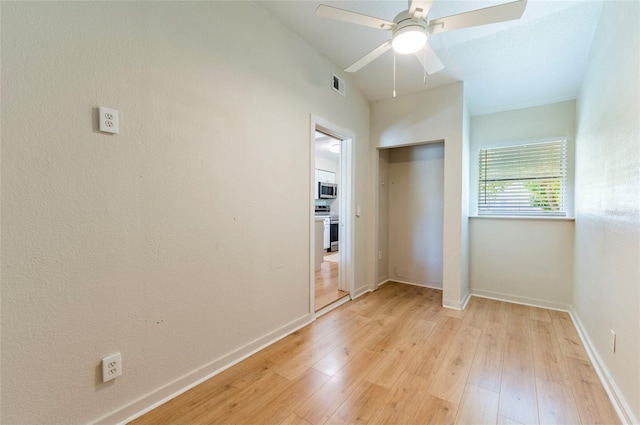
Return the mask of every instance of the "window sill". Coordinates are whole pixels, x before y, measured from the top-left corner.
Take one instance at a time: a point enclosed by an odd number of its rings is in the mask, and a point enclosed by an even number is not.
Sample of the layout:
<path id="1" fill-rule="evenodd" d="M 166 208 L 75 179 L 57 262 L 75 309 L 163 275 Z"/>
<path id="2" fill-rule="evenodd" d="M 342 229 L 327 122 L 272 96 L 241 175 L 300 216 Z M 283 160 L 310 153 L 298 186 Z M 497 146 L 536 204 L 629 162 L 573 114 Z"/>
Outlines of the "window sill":
<path id="1" fill-rule="evenodd" d="M 493 220 L 497 219 L 518 220 L 536 220 L 565 221 L 575 221 L 575 217 L 555 217 L 551 216 L 547 217 L 543 216 L 513 216 L 491 215 L 470 215 L 469 218 L 472 219 L 493 219 Z"/>

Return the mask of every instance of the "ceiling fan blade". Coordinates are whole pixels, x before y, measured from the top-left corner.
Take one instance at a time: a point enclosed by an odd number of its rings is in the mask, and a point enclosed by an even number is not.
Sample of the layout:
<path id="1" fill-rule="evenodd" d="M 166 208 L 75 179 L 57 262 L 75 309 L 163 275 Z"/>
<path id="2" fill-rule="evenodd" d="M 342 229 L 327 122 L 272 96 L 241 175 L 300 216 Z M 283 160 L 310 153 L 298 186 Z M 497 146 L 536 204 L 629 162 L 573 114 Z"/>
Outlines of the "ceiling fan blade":
<path id="1" fill-rule="evenodd" d="M 424 20 L 427 16 L 434 0 L 412 0 L 409 11 L 410 16 L 415 20 Z"/>
<path id="2" fill-rule="evenodd" d="M 516 1 L 496 6 L 489 7 L 433 20 L 428 22 L 428 30 L 430 34 L 483 25 L 519 19 L 522 15 L 526 7 L 527 0 Z"/>
<path id="3" fill-rule="evenodd" d="M 391 48 L 391 40 L 389 40 L 384 43 L 373 50 L 350 66 L 344 70 L 347 72 L 356 72 L 366 65 L 368 64 L 384 53 Z"/>
<path id="4" fill-rule="evenodd" d="M 436 54 L 427 42 L 424 48 L 426 50 L 421 50 L 415 53 L 415 55 L 418 59 L 428 74 L 433 74 L 445 68 L 444 66 Z"/>
<path id="5" fill-rule="evenodd" d="M 393 22 L 353 12 L 346 10 L 325 5 L 320 5 L 316 10 L 316 15 L 320 17 L 343 21 L 347 22 L 379 29 L 388 30 L 395 28 L 396 24 Z"/>

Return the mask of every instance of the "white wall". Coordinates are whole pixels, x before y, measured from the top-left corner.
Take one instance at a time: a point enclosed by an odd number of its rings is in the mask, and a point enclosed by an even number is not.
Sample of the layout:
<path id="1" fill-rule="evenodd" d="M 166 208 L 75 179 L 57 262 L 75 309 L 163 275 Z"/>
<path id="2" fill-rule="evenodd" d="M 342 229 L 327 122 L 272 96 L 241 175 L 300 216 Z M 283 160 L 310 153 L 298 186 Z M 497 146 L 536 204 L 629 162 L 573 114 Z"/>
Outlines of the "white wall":
<path id="1" fill-rule="evenodd" d="M 464 117 L 464 88 L 462 82 L 450 85 L 374 103 L 370 107 L 372 163 L 377 169 L 377 148 L 390 148 L 444 140 L 445 148 L 444 183 L 445 187 L 443 243 L 443 302 L 447 307 L 460 308 L 468 295 L 468 280 L 465 249 L 467 236 L 463 223 L 467 218 L 465 209 L 467 193 L 465 180 L 466 172 L 463 167 L 468 148 L 463 137 Z M 377 192 L 377 170 L 373 169 L 371 190 Z M 370 257 L 375 258 L 375 247 L 370 250 Z M 376 205 L 375 196 L 372 205 Z"/>
<path id="2" fill-rule="evenodd" d="M 2 402 L 0 423 L 86 423 L 113 412 L 109 423 L 214 370 L 230 359 L 309 319 L 309 157 L 311 112 L 355 133 L 355 203 L 368 205 L 369 105 L 355 87 L 346 99 L 329 89 L 331 71 L 341 73 L 310 47 L 251 2 L 2 2 L 2 164 Z M 355 289 L 367 287 L 367 210 L 355 223 Z M 103 105 L 120 110 L 120 134 L 111 136 L 96 132 L 96 107 Z M 124 375 L 108 384 L 100 382 L 99 360 L 116 350 L 123 354 Z M 287 205 L 287 210 L 268 208 L 274 202 Z M 142 401 L 130 409 L 118 410 L 142 397 Z M 277 202 L 269 188 L 278 183 Z"/>
<path id="3" fill-rule="evenodd" d="M 389 149 L 390 155 L 388 177 L 389 186 L 388 191 L 388 223 L 389 240 L 388 269 L 390 279 L 442 289 L 443 259 L 444 166 L 444 143 L 428 144 Z"/>
<path id="4" fill-rule="evenodd" d="M 567 308 L 571 300 L 571 285 L 573 273 L 573 221 L 548 219 L 470 218 L 470 286 L 472 292 L 481 295 L 558 308 Z M 498 146 L 527 141 L 535 141 L 556 138 L 568 138 L 569 156 L 573 158 L 573 150 L 575 135 L 575 100 L 522 109 L 475 116 L 471 117 L 470 139 L 470 208 L 477 215 L 478 173 L 478 156 L 481 148 Z M 569 186 L 573 185 L 573 161 L 569 160 Z M 569 189 L 568 198 L 572 198 L 573 191 Z"/>
<path id="5" fill-rule="evenodd" d="M 590 60 L 578 101 L 578 123 L 577 138 L 575 280 L 573 291 L 573 308 L 598 357 L 600 362 L 626 408 L 631 423 L 640 423 L 640 132 L 639 127 L 640 67 L 639 63 L 640 45 L 640 4 L 636 2 L 605 2 L 592 49 Z M 617 333 L 616 353 L 612 353 L 609 346 L 611 328 Z"/>

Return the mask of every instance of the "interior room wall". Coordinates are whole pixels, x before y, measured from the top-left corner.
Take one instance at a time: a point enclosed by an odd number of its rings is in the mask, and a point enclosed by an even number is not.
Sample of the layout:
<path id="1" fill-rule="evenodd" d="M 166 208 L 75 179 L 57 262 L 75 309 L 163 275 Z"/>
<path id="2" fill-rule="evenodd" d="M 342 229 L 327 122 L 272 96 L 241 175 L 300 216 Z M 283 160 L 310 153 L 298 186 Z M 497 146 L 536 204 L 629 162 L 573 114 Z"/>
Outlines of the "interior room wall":
<path id="1" fill-rule="evenodd" d="M 251 2 L 1 2 L 2 224 L 1 253 L 2 423 L 62 423 L 117 422 L 309 319 L 309 148 L 311 112 L 355 133 L 354 204 L 369 204 L 369 104 L 357 88 L 350 85 L 346 99 L 330 89 L 331 72 L 350 80 L 316 51 Z M 354 260 L 356 289 L 367 287 L 368 210 L 354 220 Z M 97 132 L 97 106 L 109 106 L 120 111 L 120 134 L 111 136 Z M 123 376 L 103 385 L 99 359 L 115 352 L 122 352 Z"/>
<path id="2" fill-rule="evenodd" d="M 388 205 L 389 235 L 388 271 L 390 279 L 423 286 L 442 288 L 443 259 L 444 167 L 444 143 L 436 143 L 389 149 L 388 194 L 389 201 Z"/>
<path id="3" fill-rule="evenodd" d="M 464 87 L 461 82 L 441 87 L 370 104 L 371 149 L 399 147 L 444 140 L 445 150 L 444 179 L 443 274 L 443 304 L 448 307 L 460 309 L 468 297 L 468 282 L 465 247 L 468 236 L 464 231 L 463 220 L 466 220 L 465 199 L 469 195 L 465 191 L 466 185 L 463 181 L 466 172 L 463 168 L 465 152 L 468 148 L 463 139 L 464 117 Z M 377 170 L 373 170 L 371 191 L 377 191 Z"/>
<path id="4" fill-rule="evenodd" d="M 389 174 L 390 149 L 380 149 L 378 153 L 378 215 L 377 242 L 378 253 L 377 284 L 385 282 L 389 279 L 389 262 L 388 258 L 390 254 L 389 247 L 389 189 L 390 185 Z"/>
<path id="5" fill-rule="evenodd" d="M 575 253 L 575 280 L 572 299 L 573 311 L 611 385 L 624 408 L 629 423 L 640 423 L 640 156 L 639 100 L 640 86 L 640 35 L 640 4 L 636 2 L 604 2 L 601 18 L 595 35 L 588 67 L 578 100 Z M 611 349 L 611 329 L 617 334 L 615 354 Z"/>
<path id="6" fill-rule="evenodd" d="M 573 232 L 574 224 L 573 220 L 542 219 L 528 218 L 524 219 L 477 217 L 478 171 L 478 156 L 481 148 L 498 146 L 527 141 L 537 141 L 555 138 L 567 138 L 569 142 L 569 156 L 572 157 L 575 135 L 575 100 L 545 105 L 471 117 L 470 136 L 470 205 L 474 215 L 470 220 L 470 288 L 475 294 L 557 308 L 567 308 L 571 300 L 571 285 L 573 273 Z M 569 165 L 569 175 L 573 175 L 573 160 Z M 571 187 L 567 196 L 571 199 L 573 191 Z M 569 185 L 573 186 L 573 178 L 569 176 Z"/>

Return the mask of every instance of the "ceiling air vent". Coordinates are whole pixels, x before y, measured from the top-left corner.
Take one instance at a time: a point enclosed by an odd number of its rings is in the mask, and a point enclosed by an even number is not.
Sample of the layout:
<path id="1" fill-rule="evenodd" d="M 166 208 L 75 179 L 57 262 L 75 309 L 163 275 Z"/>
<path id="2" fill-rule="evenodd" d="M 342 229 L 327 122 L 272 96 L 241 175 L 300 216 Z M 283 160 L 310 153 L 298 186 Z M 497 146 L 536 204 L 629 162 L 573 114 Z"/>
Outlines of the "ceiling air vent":
<path id="1" fill-rule="evenodd" d="M 332 72 L 332 89 L 340 94 L 345 97 L 346 97 L 346 86 L 345 81 L 340 78 L 334 74 Z"/>

